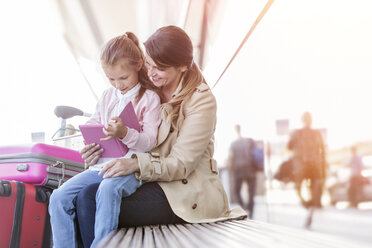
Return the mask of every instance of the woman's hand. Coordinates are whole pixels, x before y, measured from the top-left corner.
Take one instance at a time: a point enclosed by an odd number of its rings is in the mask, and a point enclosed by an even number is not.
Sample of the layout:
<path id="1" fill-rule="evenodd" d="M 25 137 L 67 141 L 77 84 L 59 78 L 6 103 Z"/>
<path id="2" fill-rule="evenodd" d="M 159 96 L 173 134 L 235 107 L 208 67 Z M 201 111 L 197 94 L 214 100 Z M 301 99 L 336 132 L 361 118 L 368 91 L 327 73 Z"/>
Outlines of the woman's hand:
<path id="1" fill-rule="evenodd" d="M 122 139 L 126 136 L 128 128 L 127 130 L 127 128 L 123 123 L 120 117 L 113 117 L 109 123 L 107 124 L 105 128 L 103 128 L 103 133 L 108 137 L 100 139 L 103 141 L 109 140 L 113 138 L 117 138 Z"/>
<path id="2" fill-rule="evenodd" d="M 98 174 L 100 175 L 104 173 L 105 173 L 103 177 L 104 178 L 116 177 L 121 176 L 128 175 L 135 172 L 139 172 L 139 166 L 137 158 L 119 158 L 121 159 L 116 159 L 112 161 L 111 161 L 104 166 Z"/>
<path id="3" fill-rule="evenodd" d="M 92 144 L 85 145 L 83 149 L 79 151 L 82 157 L 85 162 L 85 168 L 87 168 L 92 165 L 96 164 L 100 157 L 103 151 L 103 148 L 100 148 L 100 146 L 101 145 L 92 143 Z"/>

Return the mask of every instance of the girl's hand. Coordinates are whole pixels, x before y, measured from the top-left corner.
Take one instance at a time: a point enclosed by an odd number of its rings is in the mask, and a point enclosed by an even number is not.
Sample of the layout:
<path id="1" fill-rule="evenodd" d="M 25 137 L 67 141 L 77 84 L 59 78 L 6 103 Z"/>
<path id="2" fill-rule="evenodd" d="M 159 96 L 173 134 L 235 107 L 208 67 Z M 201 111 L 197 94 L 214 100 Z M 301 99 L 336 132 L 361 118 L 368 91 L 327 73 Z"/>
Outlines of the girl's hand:
<path id="1" fill-rule="evenodd" d="M 111 161 L 104 166 L 98 174 L 100 175 L 104 173 L 105 173 L 103 177 L 104 178 L 116 177 L 121 176 L 128 175 L 135 172 L 139 172 L 139 166 L 137 158 L 119 158 L 121 159 L 116 159 L 112 161 Z"/>
<path id="2" fill-rule="evenodd" d="M 95 144 L 94 143 L 86 145 L 80 151 L 80 153 L 81 155 L 83 160 L 85 161 L 85 168 L 87 168 L 92 165 L 96 164 L 101 155 L 103 151 L 99 144 Z"/>
<path id="3" fill-rule="evenodd" d="M 127 128 L 119 117 L 113 117 L 109 123 L 107 124 L 105 128 L 103 128 L 103 133 L 108 137 L 100 139 L 103 141 L 109 140 L 113 138 L 117 138 L 122 139 L 126 136 L 128 128 L 127 130 Z"/>

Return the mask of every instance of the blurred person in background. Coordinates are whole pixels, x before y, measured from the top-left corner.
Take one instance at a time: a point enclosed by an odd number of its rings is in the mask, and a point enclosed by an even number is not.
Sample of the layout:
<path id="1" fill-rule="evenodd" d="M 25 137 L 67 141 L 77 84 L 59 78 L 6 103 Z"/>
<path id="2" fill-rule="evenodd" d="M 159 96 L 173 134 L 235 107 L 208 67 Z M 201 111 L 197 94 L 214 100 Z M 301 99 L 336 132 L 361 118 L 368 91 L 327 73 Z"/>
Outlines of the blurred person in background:
<path id="1" fill-rule="evenodd" d="M 295 176 L 296 189 L 300 198 L 302 205 L 307 208 L 311 207 L 320 208 L 322 207 L 321 200 L 325 175 L 325 148 L 321 132 L 311 128 L 312 122 L 312 117 L 309 112 L 305 112 L 302 116 L 303 128 L 294 131 L 288 144 L 288 149 L 293 151 L 293 159 L 294 166 L 293 168 Z M 302 181 L 309 179 L 311 196 L 309 200 L 306 201 L 302 196 L 301 191 Z"/>
<path id="2" fill-rule="evenodd" d="M 350 169 L 351 169 L 350 174 L 349 184 L 348 195 L 351 208 L 352 207 L 357 207 L 362 195 L 363 185 L 362 169 L 363 169 L 362 157 L 359 154 L 358 156 L 357 147 L 352 145 L 351 150 L 351 154 L 352 156 L 349 163 Z"/>
<path id="3" fill-rule="evenodd" d="M 233 181 L 232 180 L 233 193 L 235 198 L 241 206 L 248 210 L 249 218 L 253 218 L 254 200 L 256 189 L 256 169 L 253 163 L 252 151 L 254 144 L 254 139 L 242 137 L 241 133 L 241 129 L 240 125 L 236 125 L 235 128 L 238 138 L 230 145 L 229 162 L 229 170 L 232 175 L 231 177 Z M 241 190 L 243 182 L 246 182 L 248 186 L 248 201 L 247 205 L 244 205 L 241 195 Z"/>

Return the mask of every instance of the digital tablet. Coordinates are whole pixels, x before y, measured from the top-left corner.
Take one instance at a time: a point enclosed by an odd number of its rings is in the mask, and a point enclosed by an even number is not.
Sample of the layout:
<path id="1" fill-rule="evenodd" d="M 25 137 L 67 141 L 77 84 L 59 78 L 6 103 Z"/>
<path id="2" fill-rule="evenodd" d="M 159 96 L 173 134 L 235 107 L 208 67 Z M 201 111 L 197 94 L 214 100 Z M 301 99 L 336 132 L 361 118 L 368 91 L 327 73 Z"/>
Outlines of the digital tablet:
<path id="1" fill-rule="evenodd" d="M 103 132 L 104 125 L 96 125 L 88 124 L 86 125 L 79 125 L 82 135 L 87 145 L 88 144 L 95 143 L 100 145 L 104 150 L 100 157 L 107 158 L 114 158 L 121 157 L 125 156 L 129 149 L 120 139 L 116 138 L 109 140 L 105 141 L 101 141 L 101 138 L 105 138 L 107 137 Z M 132 128 L 140 132 L 140 125 L 136 116 L 132 102 L 129 102 L 123 110 L 119 116 L 122 120 L 125 126 Z"/>

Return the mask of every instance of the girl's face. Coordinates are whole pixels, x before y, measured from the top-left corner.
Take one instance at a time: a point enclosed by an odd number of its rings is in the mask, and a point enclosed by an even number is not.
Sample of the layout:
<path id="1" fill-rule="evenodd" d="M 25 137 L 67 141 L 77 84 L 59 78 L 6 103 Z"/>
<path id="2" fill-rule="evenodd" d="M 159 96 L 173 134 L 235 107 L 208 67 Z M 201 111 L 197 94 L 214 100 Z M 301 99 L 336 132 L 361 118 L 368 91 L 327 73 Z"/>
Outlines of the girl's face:
<path id="1" fill-rule="evenodd" d="M 181 78 L 182 72 L 186 71 L 187 67 L 186 66 L 178 67 L 171 67 L 161 68 L 153 61 L 151 57 L 146 54 L 146 66 L 148 71 L 148 75 L 156 87 L 161 88 L 161 87 L 168 88 L 173 88 L 177 87 L 179 82 Z"/>
<path id="2" fill-rule="evenodd" d="M 121 91 L 121 95 L 126 93 L 135 86 L 138 82 L 138 72 L 140 69 L 142 65 L 134 66 L 130 65 L 127 59 L 121 59 L 114 65 L 103 65 L 103 69 L 112 86 Z"/>

